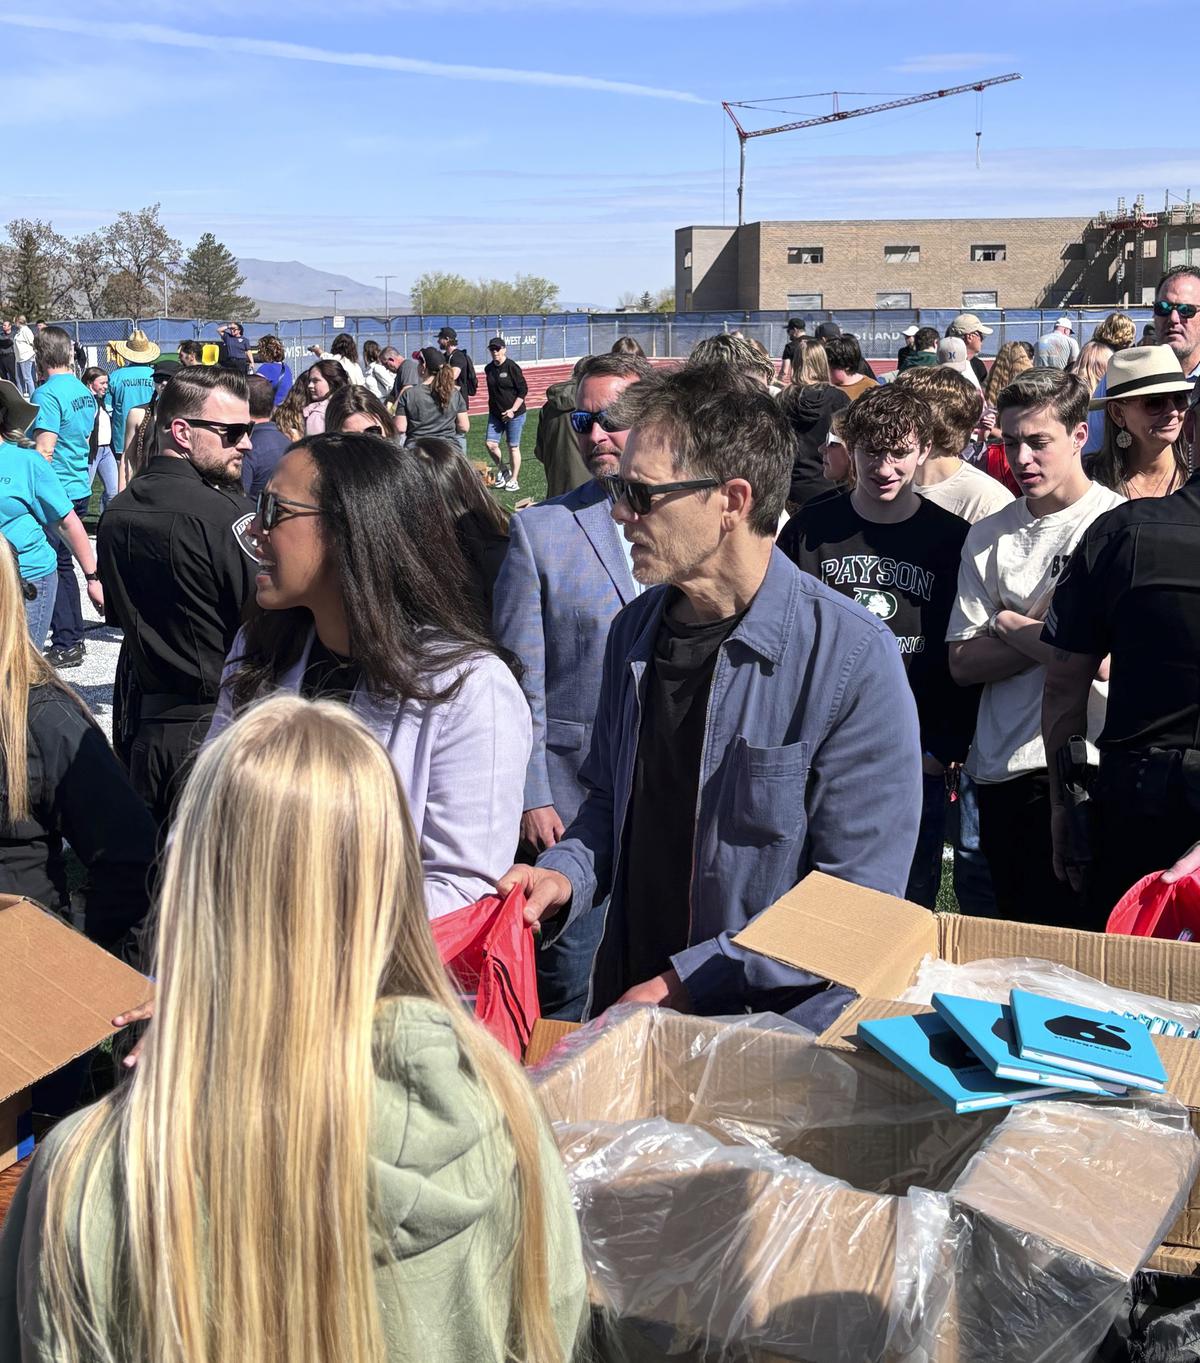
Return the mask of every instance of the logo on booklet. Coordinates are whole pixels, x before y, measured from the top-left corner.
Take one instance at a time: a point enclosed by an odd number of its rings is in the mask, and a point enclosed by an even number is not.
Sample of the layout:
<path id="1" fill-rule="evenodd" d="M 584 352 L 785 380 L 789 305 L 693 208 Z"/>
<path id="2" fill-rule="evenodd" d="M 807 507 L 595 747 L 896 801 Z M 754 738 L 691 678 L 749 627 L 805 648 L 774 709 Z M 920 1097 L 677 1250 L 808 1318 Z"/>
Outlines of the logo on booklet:
<path id="1" fill-rule="evenodd" d="M 980 1061 L 964 1040 L 955 1033 L 949 1030 L 935 1032 L 928 1037 L 930 1056 L 933 1061 L 955 1071 L 979 1067 Z"/>
<path id="2" fill-rule="evenodd" d="M 1115 1050 L 1131 1051 L 1130 1043 L 1121 1035 L 1126 1029 L 1112 1024 L 1096 1022 L 1069 1015 L 1064 1015 L 1045 1021 L 1046 1029 L 1054 1035 Z"/>

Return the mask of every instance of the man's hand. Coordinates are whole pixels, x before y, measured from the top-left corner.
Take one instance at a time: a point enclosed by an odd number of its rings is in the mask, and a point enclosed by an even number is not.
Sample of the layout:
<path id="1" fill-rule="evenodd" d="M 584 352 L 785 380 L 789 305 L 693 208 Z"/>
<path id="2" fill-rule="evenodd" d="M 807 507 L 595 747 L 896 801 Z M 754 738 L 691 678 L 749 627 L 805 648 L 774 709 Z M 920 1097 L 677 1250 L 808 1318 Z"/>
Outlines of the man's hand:
<path id="1" fill-rule="evenodd" d="M 1163 872 L 1160 878 L 1163 883 L 1169 884 L 1192 875 L 1200 870 L 1200 841 L 1186 852 L 1169 868 Z"/>
<path id="2" fill-rule="evenodd" d="M 690 1009 L 690 999 L 686 989 L 673 968 L 627 990 L 617 1001 L 618 1004 L 639 1004 L 666 1007 L 685 1012 Z"/>
<path id="3" fill-rule="evenodd" d="M 517 864 L 497 881 L 497 889 L 501 896 L 507 895 L 513 888 L 519 886 L 523 889 L 526 899 L 524 916 L 527 923 L 536 924 L 543 918 L 551 916 L 570 903 L 573 891 L 570 881 L 561 873 L 549 869 Z"/>
<path id="4" fill-rule="evenodd" d="M 151 1019 L 155 1011 L 155 1000 L 151 999 L 141 1005 L 135 1007 L 127 1012 L 118 1015 L 111 1019 L 112 1025 L 116 1027 L 124 1027 L 133 1023 Z M 138 1062 L 143 1048 L 144 1040 L 144 1035 L 121 1063 L 127 1068 L 133 1068 Z"/>
<path id="5" fill-rule="evenodd" d="M 308 352 L 318 356 L 320 356 L 322 352 L 320 346 L 314 344 L 308 347 Z"/>
<path id="6" fill-rule="evenodd" d="M 550 805 L 526 810 L 521 819 L 521 836 L 537 849 L 543 850 L 553 846 L 560 840 L 564 832 L 564 826 L 554 807 Z"/>
<path id="7" fill-rule="evenodd" d="M 98 581 L 88 581 L 86 585 L 86 591 L 89 599 L 101 618 L 105 616 L 105 602 L 102 584 Z"/>

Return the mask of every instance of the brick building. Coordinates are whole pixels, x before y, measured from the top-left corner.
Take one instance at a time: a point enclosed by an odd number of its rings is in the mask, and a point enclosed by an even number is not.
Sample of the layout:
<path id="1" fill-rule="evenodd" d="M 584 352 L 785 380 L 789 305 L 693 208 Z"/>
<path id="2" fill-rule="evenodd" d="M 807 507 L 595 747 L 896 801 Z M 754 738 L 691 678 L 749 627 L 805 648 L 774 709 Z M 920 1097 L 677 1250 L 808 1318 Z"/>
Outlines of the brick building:
<path id="1" fill-rule="evenodd" d="M 1160 253 L 1153 231 L 1135 242 L 1123 225 L 1117 230 L 1103 213 L 1098 217 L 755 222 L 742 227 L 688 226 L 675 231 L 675 303 L 680 312 L 735 309 L 811 312 L 834 309 L 1032 308 L 1142 301 L 1129 296 L 1133 273 L 1127 266 L 1133 247 L 1154 274 L 1158 255 L 1174 254 L 1165 238 Z"/>

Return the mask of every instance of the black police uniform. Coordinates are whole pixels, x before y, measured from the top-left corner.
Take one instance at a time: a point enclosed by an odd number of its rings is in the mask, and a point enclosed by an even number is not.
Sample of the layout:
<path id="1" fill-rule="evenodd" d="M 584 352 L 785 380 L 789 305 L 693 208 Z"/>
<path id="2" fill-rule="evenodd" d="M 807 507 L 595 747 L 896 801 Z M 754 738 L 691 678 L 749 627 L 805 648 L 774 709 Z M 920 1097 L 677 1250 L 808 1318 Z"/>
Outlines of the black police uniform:
<path id="1" fill-rule="evenodd" d="M 1132 501 L 1099 517 L 1085 532 L 1056 592 L 1042 636 L 1051 646 L 1075 653 L 1112 656 L 1105 727 L 1099 740 L 1100 768 L 1093 792 L 1098 818 L 1087 902 L 1099 929 L 1122 894 L 1142 876 L 1167 867 L 1200 836 L 1200 474 L 1196 474 L 1173 496 Z"/>
<path id="2" fill-rule="evenodd" d="M 124 630 L 114 697 L 114 745 L 161 829 L 165 827 L 180 785 L 181 771 L 206 732 L 217 700 L 223 664 L 252 594 L 256 563 L 238 543 L 236 532 L 253 515 L 253 505 L 239 492 L 210 483 L 188 459 L 158 454 L 110 505 L 98 525 L 97 554 L 108 616 Z"/>

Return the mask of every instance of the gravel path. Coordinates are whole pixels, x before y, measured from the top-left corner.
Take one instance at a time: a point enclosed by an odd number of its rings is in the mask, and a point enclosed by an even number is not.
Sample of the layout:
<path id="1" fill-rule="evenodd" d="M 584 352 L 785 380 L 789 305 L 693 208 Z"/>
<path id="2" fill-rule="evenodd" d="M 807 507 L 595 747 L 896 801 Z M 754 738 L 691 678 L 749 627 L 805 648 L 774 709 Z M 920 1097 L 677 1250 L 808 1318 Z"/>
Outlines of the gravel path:
<path id="1" fill-rule="evenodd" d="M 63 670 L 60 674 L 63 680 L 82 696 L 105 733 L 111 738 L 113 684 L 122 636 L 121 630 L 98 619 L 95 609 L 86 596 L 85 584 L 79 565 L 74 564 L 84 620 L 86 653 L 82 666 Z"/>

